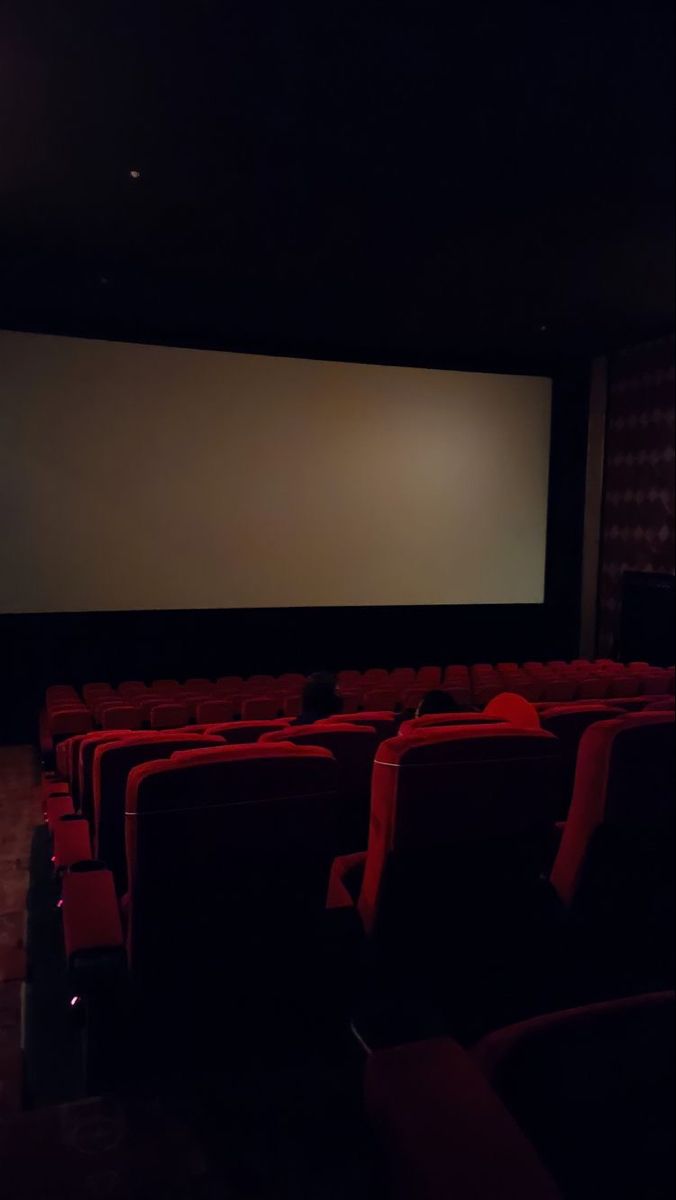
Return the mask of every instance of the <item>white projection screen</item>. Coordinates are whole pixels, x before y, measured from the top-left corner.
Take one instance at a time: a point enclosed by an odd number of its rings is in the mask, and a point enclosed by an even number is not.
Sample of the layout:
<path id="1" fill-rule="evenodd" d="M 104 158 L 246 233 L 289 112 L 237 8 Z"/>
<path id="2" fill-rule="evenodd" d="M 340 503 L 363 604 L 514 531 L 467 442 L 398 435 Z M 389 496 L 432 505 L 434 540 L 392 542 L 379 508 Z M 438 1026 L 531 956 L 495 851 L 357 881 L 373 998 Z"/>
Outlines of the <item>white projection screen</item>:
<path id="1" fill-rule="evenodd" d="M 6 332 L 0 334 L 0 458 L 3 525 L 0 541 L 0 611 L 17 612 L 320 606 L 532 604 L 543 602 L 552 381 L 542 377 L 473 373 L 249 355 Z"/>

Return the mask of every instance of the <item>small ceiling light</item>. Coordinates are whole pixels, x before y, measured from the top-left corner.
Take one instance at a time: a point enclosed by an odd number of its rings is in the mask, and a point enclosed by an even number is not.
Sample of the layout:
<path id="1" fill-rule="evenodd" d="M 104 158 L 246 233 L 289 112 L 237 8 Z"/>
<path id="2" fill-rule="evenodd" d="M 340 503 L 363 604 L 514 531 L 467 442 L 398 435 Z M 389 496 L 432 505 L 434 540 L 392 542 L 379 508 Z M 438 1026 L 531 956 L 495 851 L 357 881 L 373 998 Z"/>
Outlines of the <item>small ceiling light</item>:
<path id="1" fill-rule="evenodd" d="M 130 177 L 135 180 L 139 179 L 141 176 L 140 170 L 136 169 L 131 169 L 129 173 Z"/>
<path id="2" fill-rule="evenodd" d="M 546 332 L 547 330 L 547 325 L 545 324 L 541 324 L 539 328 L 540 328 L 540 332 Z"/>

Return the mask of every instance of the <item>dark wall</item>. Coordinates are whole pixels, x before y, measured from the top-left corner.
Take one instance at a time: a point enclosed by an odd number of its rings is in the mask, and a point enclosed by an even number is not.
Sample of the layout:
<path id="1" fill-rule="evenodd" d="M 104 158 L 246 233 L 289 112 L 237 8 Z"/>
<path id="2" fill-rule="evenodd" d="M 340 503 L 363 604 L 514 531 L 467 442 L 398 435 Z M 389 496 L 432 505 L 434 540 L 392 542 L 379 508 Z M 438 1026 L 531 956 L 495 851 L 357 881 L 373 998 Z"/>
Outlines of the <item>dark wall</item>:
<path id="1" fill-rule="evenodd" d="M 119 681 L 126 678 L 178 677 L 293 670 L 308 671 L 323 668 L 386 666 L 574 656 L 578 649 L 580 576 L 585 469 L 588 371 L 584 368 L 554 383 L 545 604 L 537 605 L 398 607 L 158 611 L 0 615 L 0 660 L 3 674 L 1 738 L 8 742 L 33 738 L 44 687 L 53 682 Z"/>

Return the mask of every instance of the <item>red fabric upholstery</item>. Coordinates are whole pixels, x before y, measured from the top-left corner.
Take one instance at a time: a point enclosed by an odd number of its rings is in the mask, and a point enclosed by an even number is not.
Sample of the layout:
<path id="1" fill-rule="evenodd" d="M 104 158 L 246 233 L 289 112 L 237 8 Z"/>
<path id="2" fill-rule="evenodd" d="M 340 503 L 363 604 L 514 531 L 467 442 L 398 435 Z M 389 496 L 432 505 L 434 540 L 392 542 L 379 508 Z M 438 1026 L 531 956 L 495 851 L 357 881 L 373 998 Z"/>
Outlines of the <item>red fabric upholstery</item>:
<path id="1" fill-rule="evenodd" d="M 270 693 L 275 693 L 277 689 L 276 679 L 271 675 L 265 674 L 254 674 L 243 681 L 241 690 L 243 695 L 267 696 Z"/>
<path id="2" fill-rule="evenodd" d="M 48 797 L 45 807 L 47 823 L 51 833 L 54 834 L 55 824 L 64 816 L 74 813 L 73 801 L 70 795 L 61 794 Z"/>
<path id="3" fill-rule="evenodd" d="M 89 828 L 88 823 L 83 819 L 72 819 L 66 816 L 55 822 L 53 854 L 54 865 L 57 870 L 62 870 L 82 861 L 90 860 L 92 856 Z"/>
<path id="4" fill-rule="evenodd" d="M 340 670 L 337 675 L 337 684 L 341 690 L 350 690 L 353 688 L 360 688 L 362 683 L 362 675 L 360 671 L 354 670 Z"/>
<path id="5" fill-rule="evenodd" d="M 658 826 L 673 819 L 674 795 L 674 718 L 671 713 L 634 714 L 593 724 L 584 734 L 580 743 L 573 798 L 556 859 L 551 874 L 551 881 L 564 905 L 572 906 L 582 882 L 596 831 L 607 823 L 640 827 L 646 825 Z"/>
<path id="6" fill-rule="evenodd" d="M 673 1121 L 674 1117 L 674 992 L 666 992 L 615 1000 L 537 1017 L 488 1035 L 475 1048 L 473 1056 L 566 1195 L 592 1197 L 670 1196 L 674 1191 Z"/>
<path id="7" fill-rule="evenodd" d="M 232 700 L 223 698 L 221 699 L 213 699 L 203 700 L 196 705 L 195 710 L 195 717 L 198 722 L 206 724 L 232 721 L 234 714 L 234 705 Z"/>
<path id="8" fill-rule="evenodd" d="M 155 704 L 150 711 L 150 725 L 152 729 L 171 729 L 186 725 L 190 719 L 189 707 L 184 703 L 171 703 Z"/>
<path id="9" fill-rule="evenodd" d="M 365 710 L 357 713 L 339 713 L 317 722 L 318 725 L 339 725 L 344 723 L 358 725 L 368 725 L 374 728 L 381 739 L 391 736 L 395 733 L 396 729 L 397 716 L 393 711 Z"/>
<path id="10" fill-rule="evenodd" d="M 537 1154 L 468 1054 L 450 1039 L 438 1039 L 401 1046 L 373 1054 L 366 1063 L 365 1095 L 367 1111 L 380 1139 L 388 1162 L 391 1200 L 562 1200 L 556 1185 L 540 1161 Z"/>
<path id="11" fill-rule="evenodd" d="M 395 687 L 367 687 L 364 691 L 362 697 L 362 703 L 365 709 L 378 710 L 393 710 L 399 699 L 399 692 Z"/>
<path id="12" fill-rule="evenodd" d="M 69 777 L 68 768 L 71 750 L 71 744 L 74 739 L 71 737 L 64 740 L 57 745 L 55 755 L 55 760 L 57 773 L 66 779 Z"/>
<path id="13" fill-rule="evenodd" d="M 675 702 L 674 696 L 667 696 L 657 697 L 648 701 L 644 706 L 643 712 L 664 711 L 669 711 L 674 710 Z"/>
<path id="14" fill-rule="evenodd" d="M 186 679 L 184 689 L 200 692 L 206 694 L 214 690 L 215 684 L 207 678 L 203 677 L 193 677 Z"/>
<path id="15" fill-rule="evenodd" d="M 351 873 L 359 873 L 363 878 L 363 871 L 366 863 L 367 851 L 361 851 L 350 854 L 342 855 L 335 858 L 332 864 L 327 893 L 327 909 L 354 908 L 354 898 L 352 893 L 346 885 L 346 877 Z"/>
<path id="16" fill-rule="evenodd" d="M 121 682 L 118 686 L 118 691 L 119 695 L 125 698 L 141 695 L 146 691 L 146 685 L 142 681 L 132 680 Z"/>
<path id="17" fill-rule="evenodd" d="M 97 746 L 111 741 L 115 741 L 128 736 L 128 731 L 96 731 L 81 737 L 77 751 L 77 767 L 75 773 L 77 777 L 77 788 L 72 790 L 79 810 L 86 819 L 92 822 L 94 813 L 92 772 L 95 752 Z"/>
<path id="18" fill-rule="evenodd" d="M 399 736 L 412 736 L 430 729 L 460 725 L 493 725 L 505 723 L 505 718 L 489 715 L 485 713 L 465 712 L 467 713 L 454 712 L 442 714 L 429 714 L 402 722 L 399 729 Z"/>
<path id="19" fill-rule="evenodd" d="M 87 732 L 93 728 L 93 720 L 92 715 L 88 709 L 83 706 L 63 709 L 55 708 L 48 714 L 48 728 L 52 737 L 63 736 Z"/>
<path id="20" fill-rule="evenodd" d="M 289 726 L 289 718 L 280 718 L 273 720 L 220 722 L 209 725 L 205 732 L 209 735 L 222 736 L 228 744 L 239 744 L 257 742 L 261 735 L 272 730 L 284 729 Z"/>
<path id="21" fill-rule="evenodd" d="M 172 731 L 164 733 L 142 734 L 101 744 L 95 749 L 92 772 L 94 811 L 94 843 L 97 855 L 112 871 L 120 890 L 124 889 L 125 877 L 124 824 L 125 790 L 131 768 L 141 763 L 169 758 L 177 749 L 216 746 L 222 745 L 220 738 Z"/>
<path id="22" fill-rule="evenodd" d="M 604 699 L 609 693 L 609 681 L 601 676 L 597 676 L 579 680 L 576 687 L 575 694 L 578 699 Z"/>
<path id="23" fill-rule="evenodd" d="M 177 680 L 173 679 L 157 679 L 152 681 L 151 687 L 153 691 L 159 694 L 171 695 L 181 693 L 181 687 Z"/>
<path id="24" fill-rule="evenodd" d="M 216 682 L 216 688 L 218 693 L 226 693 L 230 692 L 239 693 L 242 687 L 242 677 L 235 675 L 228 675 L 230 676 L 219 677 Z"/>
<path id="25" fill-rule="evenodd" d="M 229 987 L 237 980 L 236 945 L 241 949 L 272 938 L 265 953 L 283 952 L 287 943 L 321 918 L 337 817 L 336 764 L 331 754 L 324 749 L 267 743 L 176 755 L 169 761 L 142 764 L 130 772 L 126 802 L 126 844 L 129 873 L 129 951 L 132 967 L 139 974 L 175 973 L 175 946 L 181 944 L 181 972 L 192 983 L 194 969 L 218 969 L 224 952 Z M 183 874 L 176 872 L 179 863 L 187 864 Z M 181 904 L 175 904 L 178 884 Z M 173 919 L 165 920 L 169 908 Z"/>
<path id="26" fill-rule="evenodd" d="M 101 724 L 103 729 L 118 729 L 135 730 L 140 728 L 141 722 L 141 714 L 137 707 L 126 705 L 118 705 L 107 708 L 101 713 Z"/>
<path id="27" fill-rule="evenodd" d="M 281 707 L 281 700 L 276 696 L 257 695 L 242 699 L 241 710 L 242 720 L 246 721 L 275 719 Z"/>
<path id="28" fill-rule="evenodd" d="M 437 666 L 422 666 L 416 673 L 416 685 L 420 688 L 427 690 L 438 688 L 441 682 L 441 668 Z"/>
<path id="29" fill-rule="evenodd" d="M 285 673 L 280 675 L 277 681 L 278 687 L 286 692 L 293 692 L 302 691 L 307 681 L 306 676 L 299 673 Z"/>
<path id="30" fill-rule="evenodd" d="M 106 870 L 67 872 L 63 879 L 62 892 L 63 905 L 62 910 L 66 955 L 70 965 L 77 954 L 97 949 L 123 949 L 123 939 L 118 904 L 111 871 Z"/>
<path id="31" fill-rule="evenodd" d="M 82 688 L 82 696 L 86 704 L 90 704 L 105 695 L 113 694 L 113 689 L 111 684 L 106 682 L 96 682 L 84 684 Z"/>
<path id="32" fill-rule="evenodd" d="M 426 848 L 478 844 L 485 840 L 549 829 L 555 818 L 557 793 L 554 781 L 558 762 L 558 749 L 555 737 L 540 730 L 522 730 L 506 725 L 445 728 L 410 738 L 393 738 L 380 744 L 374 765 L 371 798 L 371 817 L 367 862 L 358 908 L 367 932 L 375 926 L 388 858 L 403 851 L 424 855 Z"/>
<path id="33" fill-rule="evenodd" d="M 560 816 L 565 817 L 572 794 L 579 744 L 587 728 L 594 723 L 623 716 L 623 709 L 613 709 L 610 704 L 574 703 L 566 706 L 553 706 L 540 712 L 541 727 L 557 737 L 561 749 L 562 792 L 563 807 Z"/>
<path id="34" fill-rule="evenodd" d="M 508 692 L 503 692 L 488 701 L 483 715 L 501 717 L 506 721 L 523 729 L 540 729 L 540 720 L 538 714 L 532 703 L 520 695 Z"/>

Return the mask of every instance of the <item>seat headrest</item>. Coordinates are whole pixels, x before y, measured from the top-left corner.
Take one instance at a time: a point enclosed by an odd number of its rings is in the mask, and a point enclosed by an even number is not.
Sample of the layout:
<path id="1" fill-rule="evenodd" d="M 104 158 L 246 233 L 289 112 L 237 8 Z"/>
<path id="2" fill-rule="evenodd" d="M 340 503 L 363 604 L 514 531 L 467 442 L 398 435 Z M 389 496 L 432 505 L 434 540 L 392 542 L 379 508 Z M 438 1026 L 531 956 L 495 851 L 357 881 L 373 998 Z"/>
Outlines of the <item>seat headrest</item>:
<path id="1" fill-rule="evenodd" d="M 382 742 L 378 750 L 376 764 L 396 767 L 435 764 L 499 757 L 504 753 L 508 744 L 513 750 L 521 744 L 532 753 L 536 745 L 541 747 L 544 753 L 557 753 L 558 743 L 554 735 L 540 729 L 523 729 L 505 724 L 432 727 L 408 737 L 395 737 Z"/>

